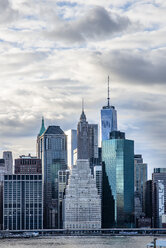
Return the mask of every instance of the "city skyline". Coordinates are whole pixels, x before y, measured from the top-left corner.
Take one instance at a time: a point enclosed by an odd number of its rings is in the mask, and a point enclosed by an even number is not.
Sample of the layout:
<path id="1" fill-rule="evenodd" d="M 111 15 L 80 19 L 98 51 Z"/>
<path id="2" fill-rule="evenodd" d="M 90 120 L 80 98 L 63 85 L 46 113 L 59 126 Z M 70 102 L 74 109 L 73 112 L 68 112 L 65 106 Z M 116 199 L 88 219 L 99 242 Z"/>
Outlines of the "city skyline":
<path id="1" fill-rule="evenodd" d="M 110 3 L 106 1 L 90 1 L 86 3 L 81 0 L 77 3 L 73 1 L 39 1 L 17 1 L 0 0 L 1 6 L 1 13 L 0 28 L 1 32 L 0 45 L 0 63 L 1 67 L 0 76 L 1 80 L 0 85 L 1 96 L 0 103 L 0 156 L 6 150 L 12 151 L 15 159 L 23 154 L 30 154 L 35 155 L 35 147 L 36 137 L 40 129 L 42 115 L 44 116 L 46 126 L 52 125 L 60 125 L 63 130 L 75 129 L 81 112 L 81 98 L 85 97 L 85 111 L 89 123 L 99 124 L 100 109 L 107 103 L 107 76 L 110 75 L 110 103 L 116 107 L 118 119 L 118 130 L 126 132 L 126 138 L 135 140 L 135 153 L 143 155 L 144 161 L 148 164 L 150 175 L 155 167 L 164 167 L 166 162 L 165 147 L 166 134 L 165 129 L 165 95 L 166 90 L 165 81 L 166 77 L 165 70 L 165 17 L 166 3 L 162 0 L 156 0 L 151 3 L 145 0 L 137 1 L 117 0 Z"/>

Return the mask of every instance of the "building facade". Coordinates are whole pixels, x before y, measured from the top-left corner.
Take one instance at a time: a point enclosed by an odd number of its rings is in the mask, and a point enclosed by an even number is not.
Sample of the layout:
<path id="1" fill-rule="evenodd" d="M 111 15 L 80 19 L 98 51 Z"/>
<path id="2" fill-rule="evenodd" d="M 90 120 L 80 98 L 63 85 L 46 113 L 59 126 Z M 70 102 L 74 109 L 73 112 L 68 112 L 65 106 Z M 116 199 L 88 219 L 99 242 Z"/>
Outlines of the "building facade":
<path id="1" fill-rule="evenodd" d="M 13 172 L 13 161 L 12 152 L 10 151 L 4 151 L 3 154 L 3 158 L 5 162 L 6 171 L 8 174 L 12 174 Z"/>
<path id="2" fill-rule="evenodd" d="M 152 221 L 153 227 L 154 227 L 158 228 L 160 225 L 160 210 L 161 208 L 162 210 L 162 214 L 165 214 L 166 214 L 166 168 L 156 168 L 155 167 L 154 172 L 152 175 Z M 162 193 L 163 195 L 162 200 L 163 198 L 163 203 L 162 209 L 161 207 L 161 201 L 158 200 L 162 197 L 159 196 L 161 183 L 162 185 L 163 183 L 163 188 Z M 163 212 L 164 210 L 164 213 Z"/>
<path id="3" fill-rule="evenodd" d="M 125 139 L 125 134 L 121 132 L 117 131 L 113 131 L 110 136 L 110 139 L 102 142 L 102 159 L 105 165 L 105 170 L 108 177 L 109 184 L 110 186 L 114 201 L 114 214 L 115 226 L 120 227 L 127 226 L 131 226 L 133 222 L 134 206 L 134 141 Z"/>
<path id="4" fill-rule="evenodd" d="M 44 228 L 58 228 L 58 170 L 67 170 L 67 138 L 65 134 L 59 126 L 49 126 L 42 135 L 37 137 L 37 146 L 38 156 L 42 161 L 43 184 L 44 188 Z"/>
<path id="5" fill-rule="evenodd" d="M 19 157 L 21 158 L 15 159 L 15 174 L 42 174 L 42 168 L 41 159 L 37 158 L 38 157 L 33 157 L 29 154 L 28 156 L 25 156 L 23 155 Z"/>
<path id="6" fill-rule="evenodd" d="M 147 164 L 142 162 L 144 161 L 143 160 L 142 155 L 138 154 L 136 155 L 134 155 L 134 184 L 136 195 L 140 198 L 140 202 L 142 207 L 142 212 L 146 211 L 145 210 L 145 203 L 144 196 L 145 186 L 147 179 Z"/>
<path id="7" fill-rule="evenodd" d="M 67 164 L 69 169 L 71 169 L 74 164 L 74 151 L 77 147 L 77 130 L 70 129 L 70 130 L 65 131 L 65 133 L 67 136 Z"/>
<path id="8" fill-rule="evenodd" d="M 3 199 L 4 197 L 3 206 L 3 230 L 24 230 L 43 229 L 43 204 L 42 181 L 42 175 L 4 175 L 4 190 Z"/>
<path id="9" fill-rule="evenodd" d="M 96 187 L 96 182 L 91 173 L 89 165 L 89 161 L 84 159 L 80 159 L 82 160 L 77 160 L 77 165 L 73 167 L 70 175 L 68 184 L 66 188 L 66 193 L 63 202 L 63 228 L 70 229 L 97 229 L 101 228 L 101 200 Z"/>

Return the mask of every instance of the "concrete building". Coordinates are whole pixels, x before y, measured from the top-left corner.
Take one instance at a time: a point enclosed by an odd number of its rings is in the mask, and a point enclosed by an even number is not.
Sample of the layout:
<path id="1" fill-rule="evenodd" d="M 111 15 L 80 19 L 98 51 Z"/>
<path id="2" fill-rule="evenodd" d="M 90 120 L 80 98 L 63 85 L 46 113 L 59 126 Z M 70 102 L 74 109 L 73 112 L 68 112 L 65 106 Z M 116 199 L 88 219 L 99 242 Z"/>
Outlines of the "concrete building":
<path id="1" fill-rule="evenodd" d="M 67 138 L 65 134 L 62 129 L 58 126 L 49 126 L 42 134 L 37 136 L 37 150 L 38 156 L 42 161 L 43 184 L 44 186 L 44 220 L 45 228 L 58 228 L 58 170 L 67 170 Z"/>
<path id="2" fill-rule="evenodd" d="M 108 179 L 114 201 L 114 216 L 115 226 L 119 227 L 130 226 L 133 224 L 134 206 L 134 141 L 125 139 L 125 134 L 119 131 L 113 131 L 110 135 L 110 139 L 102 141 L 102 159 L 105 165 L 105 169 Z"/>
<path id="3" fill-rule="evenodd" d="M 9 174 L 12 174 L 13 172 L 13 161 L 12 152 L 10 151 L 4 151 L 3 154 L 3 158 L 5 161 L 6 172 Z"/>
<path id="4" fill-rule="evenodd" d="M 77 165 L 73 167 L 71 173 L 68 184 L 66 188 L 66 193 L 63 202 L 63 228 L 72 229 L 87 229 L 91 228 L 93 229 L 97 229 L 101 228 L 101 200 L 97 190 L 95 180 L 91 174 L 89 163 L 88 159 L 77 160 Z"/>
<path id="5" fill-rule="evenodd" d="M 21 158 L 15 159 L 15 174 L 42 174 L 42 168 L 41 159 L 40 159 L 36 157 L 32 157 L 30 154 L 27 156 L 23 155 L 19 157 Z"/>
<path id="6" fill-rule="evenodd" d="M 65 133 L 67 136 L 67 164 L 69 169 L 71 169 L 73 164 L 74 164 L 74 151 L 77 147 L 77 130 L 70 129 L 70 130 L 65 131 Z"/>
<path id="7" fill-rule="evenodd" d="M 43 205 L 42 182 L 42 175 L 4 175 L 4 190 L 3 199 L 4 197 L 3 206 L 3 230 L 24 230 L 43 229 Z"/>
<path id="8" fill-rule="evenodd" d="M 77 131 L 77 159 L 85 159 L 98 158 L 98 125 L 96 124 L 88 124 L 84 110 L 82 110 L 82 113 L 80 117 L 80 121 L 78 122 Z"/>
<path id="9" fill-rule="evenodd" d="M 110 132 L 115 131 L 117 131 L 117 112 L 115 108 L 115 107 L 110 105 L 109 87 L 109 76 L 108 78 L 108 96 L 107 101 L 108 101 L 106 106 L 105 106 L 101 109 L 101 113 L 100 130 L 100 138 L 101 142 L 109 139 L 109 136 Z"/>

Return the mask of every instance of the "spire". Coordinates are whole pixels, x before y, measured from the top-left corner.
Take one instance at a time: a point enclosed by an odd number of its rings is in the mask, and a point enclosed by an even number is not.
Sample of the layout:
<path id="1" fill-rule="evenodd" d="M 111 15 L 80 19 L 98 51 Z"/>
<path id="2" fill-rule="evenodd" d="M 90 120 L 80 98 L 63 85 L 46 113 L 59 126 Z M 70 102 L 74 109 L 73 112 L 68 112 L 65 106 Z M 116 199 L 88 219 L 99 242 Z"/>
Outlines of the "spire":
<path id="1" fill-rule="evenodd" d="M 44 133 L 46 129 L 45 128 L 44 121 L 44 117 L 42 115 L 42 123 L 41 128 L 39 133 L 39 137 L 40 136 Z"/>
<path id="2" fill-rule="evenodd" d="M 108 77 L 108 95 L 107 99 L 108 101 L 108 105 L 106 106 L 110 107 L 110 94 L 109 81 L 109 75 Z"/>
<path id="3" fill-rule="evenodd" d="M 86 121 L 86 116 L 84 112 L 84 99 L 82 97 L 82 112 L 80 117 L 80 121 Z"/>

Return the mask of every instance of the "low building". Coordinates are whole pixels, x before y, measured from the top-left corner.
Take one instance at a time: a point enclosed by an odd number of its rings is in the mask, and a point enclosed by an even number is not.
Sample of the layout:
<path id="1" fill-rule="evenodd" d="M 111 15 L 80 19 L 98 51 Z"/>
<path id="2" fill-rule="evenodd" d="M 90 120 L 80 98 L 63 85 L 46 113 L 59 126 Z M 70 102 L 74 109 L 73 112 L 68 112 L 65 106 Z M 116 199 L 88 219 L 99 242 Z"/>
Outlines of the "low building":
<path id="1" fill-rule="evenodd" d="M 15 175 L 4 175 L 4 188 L 3 199 L 4 197 L 3 206 L 3 230 L 24 230 L 43 229 L 43 202 L 42 179 L 42 175 L 22 175 L 19 174 Z"/>

